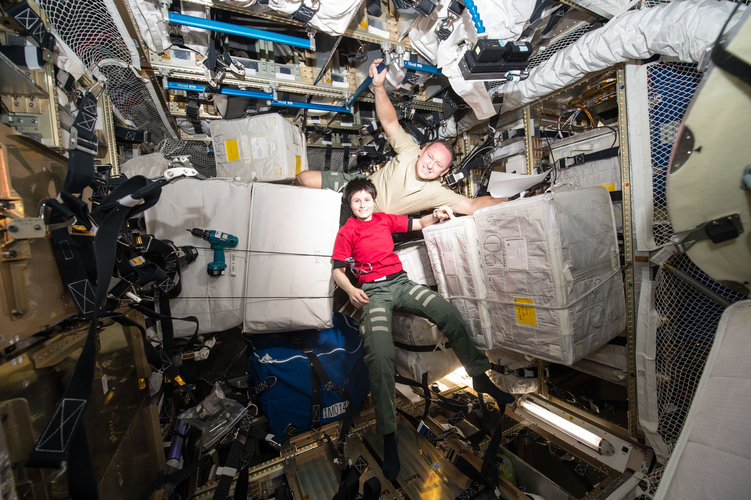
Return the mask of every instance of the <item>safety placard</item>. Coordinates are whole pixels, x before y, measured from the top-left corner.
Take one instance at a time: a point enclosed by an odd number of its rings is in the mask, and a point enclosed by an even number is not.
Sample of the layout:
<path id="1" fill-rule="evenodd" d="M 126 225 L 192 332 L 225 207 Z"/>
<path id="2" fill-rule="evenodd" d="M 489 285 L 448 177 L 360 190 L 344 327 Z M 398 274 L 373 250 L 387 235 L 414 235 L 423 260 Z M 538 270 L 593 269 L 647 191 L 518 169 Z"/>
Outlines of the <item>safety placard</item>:
<path id="1" fill-rule="evenodd" d="M 537 321 L 534 307 L 515 306 L 516 316 L 517 323 L 521 325 L 537 326 Z M 514 297 L 513 300 L 515 303 L 534 304 L 533 299 L 519 298 Z"/>

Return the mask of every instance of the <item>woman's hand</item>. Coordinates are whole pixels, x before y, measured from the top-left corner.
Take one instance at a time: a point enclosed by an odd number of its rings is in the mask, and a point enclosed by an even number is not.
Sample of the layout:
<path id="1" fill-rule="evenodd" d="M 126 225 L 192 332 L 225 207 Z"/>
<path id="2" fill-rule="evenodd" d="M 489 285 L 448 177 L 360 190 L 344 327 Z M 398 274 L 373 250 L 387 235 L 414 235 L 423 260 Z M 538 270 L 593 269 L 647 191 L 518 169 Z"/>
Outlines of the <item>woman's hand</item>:
<path id="1" fill-rule="evenodd" d="M 360 288 L 353 287 L 348 293 L 351 302 L 356 308 L 360 309 L 369 303 L 369 299 L 366 293 Z"/>

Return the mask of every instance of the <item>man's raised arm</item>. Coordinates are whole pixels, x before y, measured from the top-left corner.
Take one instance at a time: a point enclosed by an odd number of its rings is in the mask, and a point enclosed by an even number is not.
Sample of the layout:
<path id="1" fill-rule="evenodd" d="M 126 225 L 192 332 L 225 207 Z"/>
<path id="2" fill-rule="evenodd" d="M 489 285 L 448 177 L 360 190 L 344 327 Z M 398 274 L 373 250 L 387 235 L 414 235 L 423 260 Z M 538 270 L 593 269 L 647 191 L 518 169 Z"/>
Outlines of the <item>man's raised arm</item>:
<path id="1" fill-rule="evenodd" d="M 379 73 L 377 68 L 379 63 L 384 59 L 379 59 L 374 60 L 369 69 L 369 75 L 372 79 L 372 90 L 374 94 L 376 114 L 381 125 L 387 137 L 389 137 L 401 130 L 396 111 L 384 87 L 387 69 L 386 67 Z"/>

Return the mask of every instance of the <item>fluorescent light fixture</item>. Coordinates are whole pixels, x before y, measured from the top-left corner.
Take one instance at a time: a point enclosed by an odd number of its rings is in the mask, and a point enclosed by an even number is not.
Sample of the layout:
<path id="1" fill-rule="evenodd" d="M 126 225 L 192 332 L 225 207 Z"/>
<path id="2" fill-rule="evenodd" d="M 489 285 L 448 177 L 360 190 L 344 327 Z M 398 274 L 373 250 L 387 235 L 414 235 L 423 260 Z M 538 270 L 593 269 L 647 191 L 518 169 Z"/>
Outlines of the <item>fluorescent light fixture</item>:
<path id="1" fill-rule="evenodd" d="M 593 449 L 599 453 L 607 456 L 614 454 L 614 448 L 607 440 L 561 416 L 556 414 L 540 405 L 527 399 L 525 399 L 519 402 L 519 406 L 538 418 L 582 443 Z"/>

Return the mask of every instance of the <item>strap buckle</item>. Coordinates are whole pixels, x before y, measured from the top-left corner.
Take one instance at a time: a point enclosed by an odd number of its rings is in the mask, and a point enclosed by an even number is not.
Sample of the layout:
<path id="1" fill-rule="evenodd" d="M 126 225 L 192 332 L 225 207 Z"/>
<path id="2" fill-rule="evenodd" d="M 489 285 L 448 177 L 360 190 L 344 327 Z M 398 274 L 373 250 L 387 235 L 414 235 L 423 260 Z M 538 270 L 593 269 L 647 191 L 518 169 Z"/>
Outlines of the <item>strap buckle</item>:
<path id="1" fill-rule="evenodd" d="M 96 140 L 92 142 L 81 138 L 79 135 L 78 129 L 75 127 L 71 127 L 70 132 L 69 149 L 76 149 L 88 154 L 95 156 L 98 151 L 98 144 Z"/>

